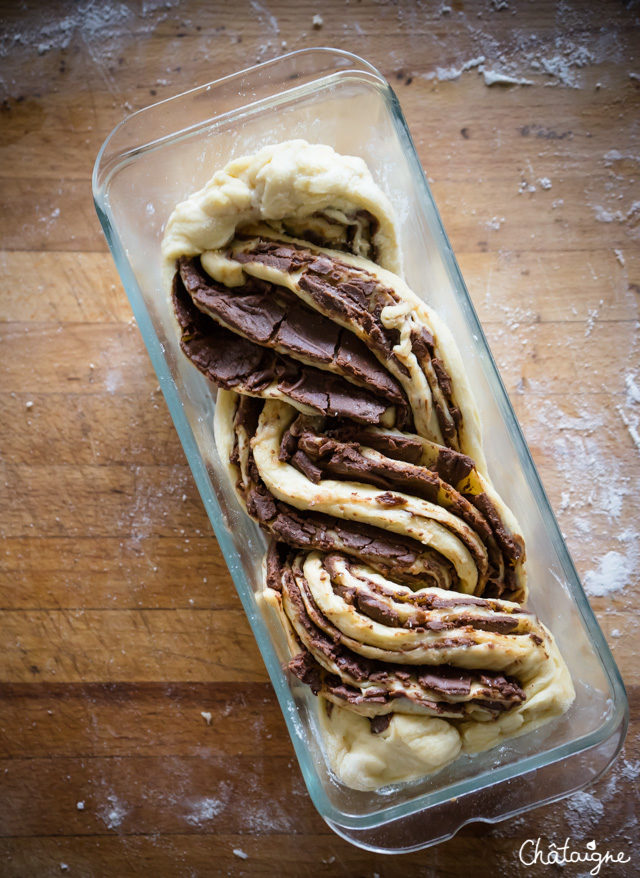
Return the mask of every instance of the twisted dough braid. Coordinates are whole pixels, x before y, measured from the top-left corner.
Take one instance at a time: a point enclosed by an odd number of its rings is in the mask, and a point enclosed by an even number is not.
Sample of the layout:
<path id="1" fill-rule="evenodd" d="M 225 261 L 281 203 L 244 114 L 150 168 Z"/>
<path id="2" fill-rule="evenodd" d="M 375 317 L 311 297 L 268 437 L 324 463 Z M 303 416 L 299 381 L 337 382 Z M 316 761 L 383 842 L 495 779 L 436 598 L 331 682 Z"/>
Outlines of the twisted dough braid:
<path id="1" fill-rule="evenodd" d="M 521 605 L 527 595 L 524 541 L 517 520 L 491 485 L 483 452 L 479 419 L 460 353 L 444 322 L 387 267 L 399 268 L 394 226 L 385 212 L 388 205 L 361 162 L 295 141 L 235 162 L 176 210 L 168 225 L 164 248 L 172 278 L 171 298 L 184 355 L 219 388 L 214 426 L 218 451 L 245 509 L 272 539 L 266 561 L 264 598 L 284 625 L 291 651 L 288 671 L 318 696 L 328 758 L 338 777 L 350 786 L 369 789 L 436 771 L 463 751 L 474 752 L 529 730 L 566 711 L 574 696 L 570 677 L 548 629 Z"/>

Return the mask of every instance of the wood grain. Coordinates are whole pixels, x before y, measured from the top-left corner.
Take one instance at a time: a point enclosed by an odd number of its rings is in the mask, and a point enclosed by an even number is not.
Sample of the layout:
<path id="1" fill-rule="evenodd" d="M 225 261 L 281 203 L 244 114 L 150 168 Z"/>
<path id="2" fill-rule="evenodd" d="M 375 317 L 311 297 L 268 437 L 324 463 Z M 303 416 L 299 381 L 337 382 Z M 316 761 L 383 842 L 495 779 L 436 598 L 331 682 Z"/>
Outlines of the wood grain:
<path id="1" fill-rule="evenodd" d="M 638 12 L 612 2 L 463 3 L 299 1 L 84 4 L 60 2 L 1 3 L 3 73 L 0 109 L 0 345 L 0 859 L 2 876 L 255 875 L 431 876 L 548 874 L 518 866 L 517 849 L 526 837 L 597 839 L 601 845 L 640 856 L 637 830 L 640 706 L 637 541 L 640 456 L 630 430 L 639 414 L 630 383 L 640 372 L 639 139 Z M 390 79 L 402 106 L 463 274 L 578 570 L 586 578 L 607 558 L 622 558 L 634 572 L 612 592 L 590 598 L 630 692 L 632 731 L 616 767 L 576 803 L 559 802 L 495 826 L 471 824 L 446 844 L 400 858 L 383 858 L 348 845 L 325 826 L 308 798 L 273 691 L 186 464 L 94 211 L 91 194 L 92 163 L 107 133 L 130 111 L 281 53 L 324 43 L 366 56 Z M 486 67 L 531 79 L 531 87 L 488 87 L 476 68 L 455 72 L 483 54 Z"/>

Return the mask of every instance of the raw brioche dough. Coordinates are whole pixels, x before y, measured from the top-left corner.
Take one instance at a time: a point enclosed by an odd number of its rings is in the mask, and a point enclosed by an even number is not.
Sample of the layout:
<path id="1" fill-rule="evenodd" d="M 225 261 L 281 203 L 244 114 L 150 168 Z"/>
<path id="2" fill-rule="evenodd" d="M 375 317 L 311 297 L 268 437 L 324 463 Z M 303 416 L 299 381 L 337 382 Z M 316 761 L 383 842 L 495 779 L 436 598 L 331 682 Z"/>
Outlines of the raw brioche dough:
<path id="1" fill-rule="evenodd" d="M 459 732 L 453 725 L 441 719 L 398 714 L 394 714 L 389 727 L 378 735 L 371 735 L 369 720 L 334 705 L 329 717 L 326 703 L 320 699 L 319 709 L 320 725 L 324 734 L 327 755 L 333 771 L 347 785 L 355 789 L 372 790 L 395 783 L 409 781 L 440 770 L 459 756 L 462 746 Z"/>
<path id="2" fill-rule="evenodd" d="M 398 303 L 382 308 L 380 319 L 386 329 L 397 332 L 398 340 L 393 350 L 398 363 L 394 373 L 396 379 L 402 384 L 415 419 L 416 431 L 422 436 L 442 443 L 443 439 L 435 414 L 434 394 L 413 350 L 411 343 L 411 333 L 425 326 L 436 340 L 439 359 L 443 362 L 455 388 L 457 404 L 464 414 L 460 440 L 460 450 L 473 458 L 479 470 L 486 474 L 486 463 L 482 446 L 480 420 L 467 378 L 461 355 L 451 332 L 435 311 L 431 308 L 410 289 L 401 277 L 359 256 L 342 253 L 280 235 L 277 240 L 294 245 L 302 245 L 314 254 L 333 258 L 379 282 L 381 287 L 392 290 Z M 300 273 L 288 273 L 278 268 L 246 259 L 252 245 L 250 240 L 231 247 L 232 254 L 243 257 L 242 268 L 249 275 L 287 288 L 312 308 L 319 308 L 318 303 L 300 287 Z M 346 319 L 341 320 L 332 315 L 335 322 L 354 332 L 368 345 L 372 341 L 361 328 Z M 384 363 L 389 370 L 395 368 L 388 361 Z"/>
<path id="3" fill-rule="evenodd" d="M 517 737 L 533 730 L 567 711 L 575 698 L 575 691 L 568 669 L 550 632 L 545 628 L 547 638 L 545 646 L 548 652 L 548 659 L 540 665 L 524 685 L 526 700 L 516 709 L 505 714 L 492 723 L 462 723 L 461 728 L 464 750 L 471 753 L 486 750 L 497 745 L 507 738 Z"/>
<path id="4" fill-rule="evenodd" d="M 263 480 L 273 495 L 302 510 L 307 509 L 384 528 L 412 538 L 437 551 L 452 563 L 458 575 L 462 592 L 472 594 L 476 591 L 478 573 L 476 557 L 486 555 L 485 549 L 468 525 L 442 507 L 414 496 L 397 491 L 392 493 L 398 498 L 399 506 L 383 508 L 378 500 L 380 490 L 372 486 L 344 481 L 324 480 L 314 485 L 304 474 L 279 458 L 279 450 L 284 432 L 296 415 L 296 411 L 285 403 L 269 399 L 262 411 L 257 435 L 253 443 L 253 455 Z M 472 556 L 469 545 L 475 550 Z"/>
<path id="5" fill-rule="evenodd" d="M 217 171 L 205 187 L 177 206 L 168 221 L 162 246 L 165 259 L 173 261 L 182 255 L 194 255 L 223 247 L 232 239 L 237 229 L 259 221 L 277 224 L 285 220 L 292 231 L 305 229 L 303 220 L 317 213 L 329 211 L 337 224 L 347 221 L 356 211 L 368 211 L 380 225 L 373 237 L 380 264 L 396 272 L 401 270 L 396 230 L 389 201 L 374 181 L 364 161 L 358 157 L 339 155 L 328 145 L 310 144 L 303 140 L 294 140 L 267 146 L 254 155 L 241 157 L 230 162 L 224 169 Z"/>
<path id="6" fill-rule="evenodd" d="M 549 630 L 518 602 L 526 597 L 524 541 L 516 518 L 491 485 L 482 447 L 480 422 L 462 356 L 448 327 L 402 280 L 397 234 L 391 206 L 360 158 L 337 155 L 332 148 L 295 139 L 234 160 L 171 213 L 162 245 L 184 354 L 219 386 L 214 425 L 217 450 L 243 506 L 288 553 L 275 574 L 267 570 L 264 600 L 278 613 L 293 655 L 288 668 L 315 691 L 328 762 L 338 778 L 352 788 L 371 790 L 438 771 L 462 754 L 478 752 L 532 730 L 567 710 L 575 696 L 570 676 Z M 394 454 L 394 443 L 409 442 L 416 456 L 410 461 Z M 367 540 L 390 551 L 386 564 L 367 549 Z M 381 363 L 388 380 L 386 388 L 375 375 Z M 337 469 L 329 466 L 329 448 L 336 448 Z M 228 368 L 221 369 L 221 344 L 226 345 Z M 390 718 L 375 734 L 370 721 Z M 309 331 L 295 334 L 295 316 Z M 356 432 L 339 438 L 347 421 Z M 299 451 L 303 433 L 309 454 Z"/>
<path id="7" fill-rule="evenodd" d="M 374 790 L 386 785 L 415 779 L 442 769 L 463 753 L 476 753 L 495 747 L 508 738 L 514 738 L 530 732 L 567 711 L 576 695 L 566 666 L 549 634 L 549 656 L 528 684 L 524 686 L 527 697 L 525 702 L 492 722 L 470 722 L 456 725 L 441 719 L 395 713 L 392 717 L 389 727 L 378 735 L 372 735 L 366 718 L 334 705 L 329 716 L 323 699 L 319 708 L 320 723 L 325 736 L 327 756 L 334 771 L 344 783 L 356 789 Z"/>
<path id="8" fill-rule="evenodd" d="M 550 631 L 517 603 L 494 599 L 427 612 L 419 627 L 403 627 L 411 617 L 413 595 L 419 608 L 425 594 L 444 602 L 462 594 L 433 588 L 416 590 L 396 583 L 363 566 L 337 562 L 339 586 L 352 596 L 362 591 L 362 578 L 380 586 L 386 594 L 398 594 L 399 604 L 385 598 L 398 620 L 397 626 L 368 617 L 331 585 L 322 553 L 313 552 L 300 556 L 299 573 L 318 612 L 335 628 L 332 638 L 365 659 L 390 663 L 391 673 L 398 662 L 404 667 L 446 666 L 514 675 L 524 690 L 524 702 L 495 717 L 443 719 L 418 714 L 422 708 L 396 692 L 390 726 L 379 734 L 372 734 L 367 719 L 389 709 L 365 702 L 344 709 L 334 698 L 331 713 L 326 712 L 327 695 L 319 693 L 319 713 L 330 763 L 337 776 L 351 787 L 368 790 L 442 769 L 461 753 L 480 752 L 535 729 L 566 711 L 575 697 L 572 681 Z M 381 490 L 352 482 L 322 480 L 316 485 L 279 456 L 283 434 L 297 413 L 283 402 L 265 401 L 254 438 L 240 441 L 241 472 L 224 456 L 234 445 L 233 419 L 239 396 L 222 390 L 215 420 L 217 444 L 236 484 L 242 485 L 251 453 L 258 471 L 274 495 L 304 510 L 366 521 L 374 525 L 416 535 L 418 521 L 439 509 L 418 498 L 401 494 L 404 504 L 386 509 L 375 502 Z M 278 613 L 289 638 L 292 655 L 303 645 L 331 672 L 352 687 L 358 683 L 332 661 L 317 653 L 296 621 L 284 594 L 267 587 L 264 600 Z M 515 627 L 509 632 L 492 631 L 491 625 L 507 617 Z M 448 625 L 459 616 L 465 626 L 456 630 Z M 422 530 L 425 542 L 435 536 Z M 462 636 L 462 644 L 458 647 L 454 638 Z"/>

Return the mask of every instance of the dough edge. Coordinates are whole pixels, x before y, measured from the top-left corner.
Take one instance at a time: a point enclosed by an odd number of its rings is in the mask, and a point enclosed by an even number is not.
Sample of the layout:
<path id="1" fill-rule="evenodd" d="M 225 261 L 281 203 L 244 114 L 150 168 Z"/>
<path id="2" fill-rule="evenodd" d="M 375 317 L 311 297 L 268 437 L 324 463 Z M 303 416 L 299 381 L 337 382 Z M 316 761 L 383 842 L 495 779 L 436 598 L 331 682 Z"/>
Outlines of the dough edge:
<path id="1" fill-rule="evenodd" d="M 255 154 L 235 159 L 221 170 L 200 190 L 176 206 L 167 224 L 162 246 L 166 278 L 172 274 L 176 257 L 194 255 L 224 247 L 233 237 L 239 225 L 291 217 L 300 218 L 329 207 L 345 210 L 368 210 L 381 224 L 374 237 L 381 267 L 376 273 L 383 280 L 386 270 L 401 275 L 398 241 L 391 204 L 376 184 L 362 158 L 337 154 L 330 146 L 295 140 L 264 147 Z M 566 711 L 575 697 L 571 678 L 551 637 L 549 658 L 526 688 L 533 687 L 522 707 L 491 723 L 453 723 L 438 718 L 394 714 L 388 729 L 378 735 L 371 735 L 369 721 L 335 705 L 329 718 L 321 698 L 318 703 L 320 724 L 329 765 L 340 780 L 355 789 L 374 790 L 391 783 L 404 782 L 442 770 L 462 753 L 474 753 L 494 747 L 506 739 L 525 734 Z M 486 476 L 478 414 L 468 391 L 464 365 L 449 330 L 435 315 L 438 332 L 449 355 L 447 365 L 454 383 L 467 399 L 465 408 L 471 415 L 470 432 L 476 460 Z M 234 471 L 228 460 L 232 438 L 228 430 L 233 393 L 219 392 L 215 420 L 216 444 L 230 476 Z M 360 261 L 339 253 L 349 261 Z"/>
<path id="2" fill-rule="evenodd" d="M 318 699 L 318 715 L 327 761 L 336 778 L 351 788 L 367 791 L 375 791 L 392 784 L 409 782 L 439 772 L 463 754 L 473 754 L 492 749 L 508 740 L 527 734 L 566 712 L 575 698 L 575 691 L 567 668 L 550 633 L 547 646 L 550 655 L 536 674 L 524 687 L 527 697 L 524 704 L 492 722 L 470 722 L 456 723 L 442 719 L 413 715 L 393 714 L 388 728 L 376 736 L 370 732 L 370 720 L 334 705 L 328 716 L 324 699 Z"/>
<path id="3" fill-rule="evenodd" d="M 508 740 L 528 733 L 565 713 L 576 697 L 570 674 L 551 633 L 544 627 L 548 658 L 523 685 L 527 698 L 519 707 L 490 722 L 467 721 L 458 722 L 432 717 L 395 713 L 386 731 L 376 735 L 371 733 L 369 719 L 333 704 L 329 717 L 326 710 L 326 701 L 319 696 L 316 706 L 322 744 L 329 767 L 338 780 L 351 788 L 367 791 L 374 791 L 392 784 L 409 782 L 439 772 L 462 754 L 478 753 L 495 747 Z M 221 457 L 235 485 L 237 473 L 228 458 L 233 441 L 233 418 L 237 397 L 233 391 L 220 390 L 214 419 L 216 440 Z M 276 596 L 266 589 L 262 596 L 273 610 L 278 610 Z"/>
<path id="4" fill-rule="evenodd" d="M 176 206 L 168 220 L 162 244 L 164 261 L 171 263 L 180 256 L 191 256 L 223 247 L 232 239 L 238 226 L 263 221 L 274 221 L 303 218 L 317 211 L 331 208 L 345 211 L 368 210 L 380 225 L 373 238 L 378 250 L 380 264 L 396 273 L 401 274 L 400 251 L 391 203 L 374 180 L 364 160 L 360 157 L 341 155 L 326 144 L 311 144 L 301 138 L 265 146 L 256 153 L 234 159 L 214 174 L 204 187 Z"/>

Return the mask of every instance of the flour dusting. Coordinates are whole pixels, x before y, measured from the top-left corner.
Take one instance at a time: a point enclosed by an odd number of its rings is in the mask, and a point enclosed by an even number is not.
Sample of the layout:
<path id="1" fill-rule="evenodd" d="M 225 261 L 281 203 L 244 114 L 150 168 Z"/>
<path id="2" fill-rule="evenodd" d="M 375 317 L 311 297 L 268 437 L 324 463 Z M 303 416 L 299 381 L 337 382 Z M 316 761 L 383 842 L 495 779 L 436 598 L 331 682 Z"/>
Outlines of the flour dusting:
<path id="1" fill-rule="evenodd" d="M 631 782 L 637 781 L 640 776 L 640 759 L 635 761 L 625 760 L 622 761 L 622 765 L 621 774 L 624 779 Z"/>
<path id="2" fill-rule="evenodd" d="M 186 804 L 190 810 L 188 814 L 184 816 L 185 821 L 190 824 L 196 826 L 201 826 L 202 824 L 212 820 L 222 812 L 226 806 L 225 802 L 219 799 L 211 797 L 205 797 Z"/>
<path id="3" fill-rule="evenodd" d="M 631 237 L 640 238 L 640 201 L 634 201 L 627 209 L 615 208 L 606 207 L 600 204 L 592 205 L 595 218 L 598 222 L 607 223 L 617 223 L 625 225 Z"/>
<path id="4" fill-rule="evenodd" d="M 507 86 L 509 85 L 530 86 L 535 84 L 532 80 L 521 77 L 516 77 L 511 75 L 490 70 L 483 66 L 478 72 L 482 74 L 485 84 L 489 87 L 497 85 Z"/>
<path id="5" fill-rule="evenodd" d="M 500 217 L 495 216 L 485 223 L 487 229 L 495 231 L 498 231 L 503 223 L 505 222 L 505 217 Z"/>
<path id="6" fill-rule="evenodd" d="M 627 394 L 624 405 L 618 405 L 617 410 L 637 450 L 640 452 L 640 388 L 636 382 L 637 373 L 627 373 L 625 377 L 625 382 Z"/>
<path id="7" fill-rule="evenodd" d="M 500 0 L 499 5 L 494 5 L 486 19 L 483 13 L 452 9 L 448 4 L 439 10 L 455 26 L 434 34 L 428 55 L 436 60 L 431 69 L 417 74 L 427 79 L 442 82 L 454 80 L 475 68 L 487 86 L 536 86 L 584 89 L 592 77 L 591 70 L 597 67 L 600 77 L 594 87 L 600 88 L 609 84 L 601 65 L 608 62 L 621 61 L 626 55 L 625 48 L 630 39 L 626 28 L 613 21 L 606 27 L 601 26 L 602 16 L 597 14 L 597 6 L 576 8 L 566 1 L 558 3 L 549 26 L 533 32 L 517 26 L 516 6 L 510 11 L 514 16 L 514 26 L 507 28 L 497 26 L 500 19 L 504 20 L 505 0 Z M 398 11 L 399 18 L 408 26 L 417 24 L 415 11 Z M 637 73 L 629 72 L 630 79 L 636 79 Z M 446 65 L 439 59 L 447 57 Z"/>
<path id="8" fill-rule="evenodd" d="M 600 560 L 597 568 L 587 572 L 584 578 L 585 591 L 591 596 L 603 596 L 626 588 L 631 582 L 634 575 L 638 568 L 639 553 L 637 546 L 637 534 L 626 531 L 618 537 L 618 541 L 625 547 L 625 551 L 612 550 L 606 553 Z"/>
<path id="9" fill-rule="evenodd" d="M 108 804 L 98 811 L 98 814 L 105 824 L 108 829 L 117 829 L 122 823 L 128 812 L 126 805 L 118 799 L 116 795 L 112 794 L 107 796 Z"/>
<path id="10" fill-rule="evenodd" d="M 581 839 L 595 830 L 599 822 L 604 816 L 605 811 L 604 806 L 593 794 L 582 791 L 571 796 L 567 803 L 566 819 L 575 839 Z"/>

